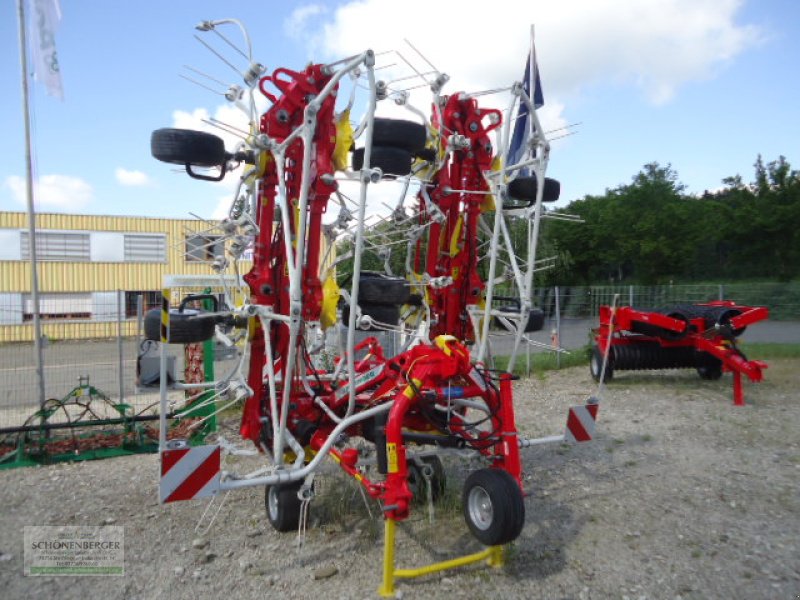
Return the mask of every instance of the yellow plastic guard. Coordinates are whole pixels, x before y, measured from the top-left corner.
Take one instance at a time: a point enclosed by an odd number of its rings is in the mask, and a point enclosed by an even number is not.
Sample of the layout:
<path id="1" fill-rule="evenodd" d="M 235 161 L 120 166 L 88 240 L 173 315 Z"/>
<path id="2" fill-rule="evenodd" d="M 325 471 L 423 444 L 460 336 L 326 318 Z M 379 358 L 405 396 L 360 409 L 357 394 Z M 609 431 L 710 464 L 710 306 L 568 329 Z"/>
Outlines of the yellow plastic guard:
<path id="1" fill-rule="evenodd" d="M 322 287 L 323 297 L 320 319 L 320 324 L 323 329 L 327 329 L 336 323 L 337 316 L 336 312 L 338 303 L 340 296 L 340 289 L 334 277 L 330 274 L 324 282 Z"/>
<path id="2" fill-rule="evenodd" d="M 481 212 L 485 212 L 494 211 L 496 206 L 494 196 L 490 194 L 486 195 L 481 205 Z M 502 168 L 502 159 L 498 156 L 496 156 L 492 163 L 491 168 L 492 171 L 500 171 Z"/>
<path id="3" fill-rule="evenodd" d="M 334 166 L 337 170 L 342 171 L 346 169 L 348 165 L 348 153 L 353 145 L 354 141 L 354 131 L 350 122 L 350 110 L 348 109 L 340 113 L 336 126 L 336 140 L 333 155 L 333 162 Z"/>
<path id="4" fill-rule="evenodd" d="M 434 340 L 434 344 L 440 349 L 448 356 L 452 355 L 452 350 L 449 346 L 449 343 L 458 341 L 456 337 L 452 335 L 438 335 Z"/>

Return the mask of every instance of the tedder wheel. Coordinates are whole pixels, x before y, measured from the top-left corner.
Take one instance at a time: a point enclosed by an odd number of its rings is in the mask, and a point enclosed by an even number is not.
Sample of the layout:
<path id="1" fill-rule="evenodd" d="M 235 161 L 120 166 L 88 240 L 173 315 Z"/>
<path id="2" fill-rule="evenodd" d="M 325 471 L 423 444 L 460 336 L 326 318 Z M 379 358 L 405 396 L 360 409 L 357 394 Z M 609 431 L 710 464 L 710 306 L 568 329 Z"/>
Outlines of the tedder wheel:
<path id="1" fill-rule="evenodd" d="M 695 355 L 695 362 L 698 375 L 705 380 L 717 380 L 721 378 L 722 374 L 722 361 L 721 361 L 712 355 L 705 352 L 697 352 Z"/>
<path id="2" fill-rule="evenodd" d="M 425 147 L 427 135 L 425 126 L 419 123 L 410 121 L 384 118 L 375 118 L 372 142 L 374 146 L 388 146 L 398 148 L 413 153 L 421 150 Z"/>
<path id="3" fill-rule="evenodd" d="M 422 468 L 413 460 L 408 460 L 408 484 L 414 498 L 422 501 L 427 500 L 428 487 L 423 472 L 423 468 L 430 467 L 430 488 L 433 503 L 438 501 L 444 493 L 446 485 L 446 476 L 443 464 L 438 456 L 427 456 L 420 459 L 424 465 Z"/>
<path id="4" fill-rule="evenodd" d="M 215 317 L 198 310 L 186 309 L 182 312 L 171 308 L 169 316 L 170 322 L 168 343 L 179 344 L 186 344 L 207 341 L 215 335 Z M 151 309 L 145 314 L 144 323 L 145 338 L 149 340 L 160 341 L 161 309 Z"/>
<path id="5" fill-rule="evenodd" d="M 359 291 L 358 295 L 359 301 L 373 304 L 390 305 L 400 305 L 405 304 L 409 301 L 410 293 L 409 281 L 401 277 L 392 277 L 381 273 L 369 271 L 361 272 L 359 283 Z"/>
<path id="6" fill-rule="evenodd" d="M 704 352 L 700 352 L 695 355 L 696 367 L 699 376 L 705 380 L 717 380 L 721 378 L 722 374 L 722 362 L 714 356 Z"/>
<path id="7" fill-rule="evenodd" d="M 510 198 L 526 203 L 522 206 L 532 205 L 536 200 L 537 187 L 537 180 L 535 176 L 528 176 L 526 177 L 518 177 L 508 185 L 508 194 Z M 553 202 L 559 199 L 560 195 L 560 181 L 546 177 L 545 179 L 542 202 Z M 515 208 L 511 206 L 508 208 Z"/>
<path id="8" fill-rule="evenodd" d="M 525 511 L 523 495 L 519 485 L 509 473 L 500 469 L 484 468 L 471 473 L 465 483 L 462 497 L 465 520 L 473 535 L 484 545 L 491 546 L 506 544 L 517 538 L 521 532 L 524 525 Z"/>
<path id="9" fill-rule="evenodd" d="M 524 332 L 534 332 L 542 330 L 544 326 L 544 313 L 540 308 L 535 308 L 530 310 L 527 322 L 525 325 Z"/>
<path id="10" fill-rule="evenodd" d="M 274 529 L 280 532 L 287 532 L 298 528 L 302 501 L 298 497 L 298 493 L 303 483 L 302 479 L 301 481 L 280 485 L 266 486 L 265 495 L 265 503 L 268 520 Z"/>
<path id="11" fill-rule="evenodd" d="M 717 380 L 721 378 L 722 374 L 722 368 L 718 367 L 705 365 L 697 366 L 697 371 L 700 377 L 705 380 Z"/>
<path id="12" fill-rule="evenodd" d="M 592 376 L 595 381 L 599 382 L 600 380 L 603 361 L 603 354 L 599 347 L 596 345 L 591 349 L 590 364 L 590 371 Z M 604 375 L 603 381 L 606 382 L 613 378 L 613 369 L 611 357 L 609 355 L 609 358 Z"/>
<path id="13" fill-rule="evenodd" d="M 400 148 L 388 146 L 379 146 L 373 145 L 371 156 L 371 167 L 379 167 L 385 176 L 404 176 L 409 174 L 411 170 L 412 160 L 412 154 L 406 150 Z M 352 164 L 353 170 L 358 171 L 363 168 L 364 160 L 364 148 L 359 148 L 353 151 Z"/>
<path id="14" fill-rule="evenodd" d="M 226 154 L 223 140 L 217 136 L 206 132 L 182 129 L 166 128 L 153 131 L 151 138 L 151 153 L 153 157 L 163 162 L 184 165 L 194 165 L 204 167 L 210 167 L 222 165 L 226 162 Z"/>
<path id="15" fill-rule="evenodd" d="M 387 325 L 396 325 L 400 317 L 400 308 L 396 305 L 388 305 L 359 302 L 362 316 L 369 316 L 374 321 L 380 324 Z M 344 305 L 342 312 L 342 321 L 345 325 L 349 323 L 349 313 L 350 315 L 349 305 Z M 367 327 L 361 327 L 358 322 L 355 328 L 366 331 L 379 330 L 379 328 L 371 324 Z"/>

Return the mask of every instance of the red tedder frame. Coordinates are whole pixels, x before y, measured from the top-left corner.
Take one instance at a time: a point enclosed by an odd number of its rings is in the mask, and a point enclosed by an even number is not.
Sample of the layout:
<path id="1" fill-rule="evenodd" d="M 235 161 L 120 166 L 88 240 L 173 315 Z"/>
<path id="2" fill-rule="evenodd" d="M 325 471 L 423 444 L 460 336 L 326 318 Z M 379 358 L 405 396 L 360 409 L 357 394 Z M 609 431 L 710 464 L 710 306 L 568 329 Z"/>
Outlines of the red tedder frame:
<path id="1" fill-rule="evenodd" d="M 511 88 L 507 111 L 481 106 L 477 100 L 488 92 L 441 94 L 450 77 L 438 72 L 423 78 L 433 97 L 430 117 L 409 104 L 407 92 L 375 78 L 376 54 L 371 50 L 328 64 L 309 64 L 304 70 L 276 69 L 269 73 L 255 60 L 244 27 L 233 18 L 200 23 L 200 32 L 231 24 L 241 27 L 248 49 L 243 84 L 232 85 L 224 96 L 249 116 L 248 128 L 228 126 L 240 139 L 233 153 L 226 150 L 224 140 L 207 132 L 171 128 L 154 131 L 150 148 L 156 159 L 183 166 L 191 177 L 216 180 L 244 166 L 228 216 L 218 225 L 225 254 L 213 260 L 225 299 L 213 313 L 177 314 L 170 307 L 166 282 L 161 313 L 153 315 L 163 344 L 213 336 L 234 345 L 229 335 L 242 340 L 238 363 L 228 376 L 205 384 L 218 396 L 243 405 L 240 433 L 264 455 L 267 465 L 244 476 L 215 467 L 213 492 L 264 485 L 268 519 L 279 532 L 305 526 L 299 516 L 313 496 L 313 477 L 324 457 L 330 458 L 380 504 L 386 523 L 383 596 L 393 596 L 393 578 L 414 576 L 486 559 L 495 567 L 501 563 L 499 548 L 521 535 L 525 512 L 520 448 L 542 443 L 591 440 L 598 411 L 597 399 L 570 409 L 565 434 L 521 440 L 516 428 L 511 372 L 524 333 L 535 330 L 538 312 L 532 307 L 536 240 L 544 203 L 557 200 L 561 184 L 545 177 L 550 147 L 537 115 L 536 91 L 517 81 Z M 450 450 L 479 457 L 483 465 L 467 477 L 462 494 L 465 520 L 477 539 L 492 550 L 412 571 L 393 569 L 394 523 L 408 518 L 420 473 L 431 490 L 441 455 Z M 362 270 L 361 256 L 366 252 L 369 189 L 380 182 L 404 183 L 392 221 L 407 226 L 405 274 L 393 274 L 386 259 L 386 273 Z M 507 372 L 491 369 L 490 328 L 499 323 L 515 338 Z M 378 118 L 375 112 L 379 100 L 407 107 L 415 120 Z M 334 266 L 352 255 L 350 290 L 339 287 Z M 510 235 L 506 219 L 524 219 L 529 234 L 519 243 Z M 381 335 L 364 331 L 389 331 L 402 340 L 400 350 L 382 346 Z M 247 292 L 239 294 L 239 263 L 251 247 L 252 265 L 242 278 Z M 512 154 L 512 123 L 527 130 Z M 535 61 L 529 61 L 524 80 L 538 82 Z M 167 452 L 165 415 L 160 424 L 162 457 Z M 365 109 L 360 121 L 351 123 L 350 114 L 356 105 Z M 190 469 L 164 470 L 163 483 Z M 345 109 L 341 105 L 348 79 L 352 91 Z M 340 208 L 336 220 L 324 219 L 331 206 Z M 161 386 L 162 414 L 166 415 L 167 389 Z M 346 195 L 356 185 L 360 192 L 358 203 Z M 330 258 L 349 243 L 353 251 Z M 167 364 L 162 351 L 162 382 Z"/>

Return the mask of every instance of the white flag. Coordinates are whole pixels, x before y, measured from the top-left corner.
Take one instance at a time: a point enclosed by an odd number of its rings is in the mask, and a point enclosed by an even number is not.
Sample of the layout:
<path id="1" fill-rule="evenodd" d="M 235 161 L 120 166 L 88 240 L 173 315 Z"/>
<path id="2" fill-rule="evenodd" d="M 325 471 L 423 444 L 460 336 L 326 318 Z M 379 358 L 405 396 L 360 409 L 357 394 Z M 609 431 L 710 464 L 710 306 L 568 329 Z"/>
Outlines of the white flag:
<path id="1" fill-rule="evenodd" d="M 63 100 L 63 89 L 55 43 L 55 33 L 61 19 L 61 13 L 58 0 L 27 0 L 32 27 L 31 43 L 33 57 L 34 79 L 45 84 L 48 94 Z"/>

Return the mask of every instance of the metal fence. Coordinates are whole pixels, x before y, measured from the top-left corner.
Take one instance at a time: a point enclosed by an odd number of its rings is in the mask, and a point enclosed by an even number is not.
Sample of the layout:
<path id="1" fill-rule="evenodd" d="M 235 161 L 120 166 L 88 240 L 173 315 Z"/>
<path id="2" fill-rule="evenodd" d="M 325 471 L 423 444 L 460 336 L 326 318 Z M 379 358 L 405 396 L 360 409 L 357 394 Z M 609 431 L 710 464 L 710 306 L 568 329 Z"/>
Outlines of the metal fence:
<path id="1" fill-rule="evenodd" d="M 642 308 L 656 308 L 677 303 L 694 303 L 718 300 L 732 300 L 742 305 L 765 306 L 770 309 L 770 320 L 800 320 L 800 282 L 776 283 L 684 284 L 649 286 L 619 285 L 599 286 L 566 286 L 538 289 L 536 301 L 549 319 L 556 316 L 556 304 L 561 317 L 572 318 L 596 318 L 600 305 L 610 305 L 615 295 L 619 294 L 618 305 Z"/>
<path id="2" fill-rule="evenodd" d="M 43 359 L 46 398 L 64 398 L 78 383 L 78 378 L 88 376 L 90 384 L 116 400 L 124 401 L 140 409 L 157 400 L 157 389 L 136 387 L 137 361 L 141 346 L 140 327 L 134 307 L 149 308 L 154 298 L 143 298 L 134 304 L 128 292 L 109 295 L 108 305 L 95 307 L 93 319 L 43 321 Z M 651 309 L 673 303 L 731 299 L 741 304 L 767 306 L 770 310 L 770 323 L 752 328 L 769 332 L 754 341 L 800 341 L 800 287 L 800 283 L 766 283 L 760 284 L 671 285 L 661 286 L 598 286 L 543 288 L 537 291 L 536 304 L 544 309 L 547 319 L 543 330 L 530 335 L 530 339 L 543 345 L 551 343 L 557 331 L 560 346 L 574 350 L 588 343 L 590 329 L 596 324 L 599 306 L 611 303 L 615 293 L 620 295 L 619 304 Z M 31 323 L 0 325 L 0 428 L 19 425 L 39 408 L 35 355 Z M 175 373 L 183 372 L 183 353 L 179 346 L 170 346 L 169 353 L 175 356 Z M 499 339 L 495 353 L 500 355 L 507 343 Z M 526 350 L 530 352 L 542 351 L 542 345 L 531 344 Z M 226 365 L 221 362 L 218 371 L 224 372 Z"/>
<path id="3" fill-rule="evenodd" d="M 136 392 L 136 360 L 139 344 L 138 333 L 141 319 L 137 318 L 136 307 L 141 312 L 144 306 L 141 300 L 131 308 L 124 291 L 103 294 L 105 302 L 94 301 L 90 318 L 76 319 L 68 315 L 42 321 L 42 355 L 45 399 L 66 397 L 79 383 L 79 378 L 88 378 L 88 383 L 121 403 L 130 399 Z M 33 323 L 26 315 L 17 315 L 4 321 L 17 323 L 0 325 L 0 392 L 0 427 L 19 425 L 39 408 L 39 389 L 37 379 L 37 363 L 33 340 Z M 9 313 L 9 306 L 0 308 Z"/>

